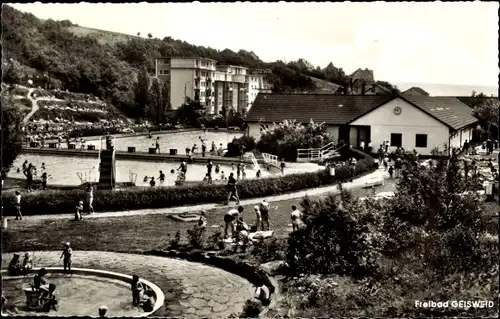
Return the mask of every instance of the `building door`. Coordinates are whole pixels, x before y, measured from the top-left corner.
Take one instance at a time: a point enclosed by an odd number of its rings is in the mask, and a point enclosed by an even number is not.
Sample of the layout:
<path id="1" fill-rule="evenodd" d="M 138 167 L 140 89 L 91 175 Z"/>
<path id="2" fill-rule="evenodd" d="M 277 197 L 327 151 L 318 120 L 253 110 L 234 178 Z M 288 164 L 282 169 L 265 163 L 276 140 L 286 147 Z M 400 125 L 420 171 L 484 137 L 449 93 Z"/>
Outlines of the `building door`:
<path id="1" fill-rule="evenodd" d="M 338 142 L 343 141 L 348 144 L 350 139 L 350 127 L 347 125 L 341 125 L 339 128 L 339 135 Z"/>

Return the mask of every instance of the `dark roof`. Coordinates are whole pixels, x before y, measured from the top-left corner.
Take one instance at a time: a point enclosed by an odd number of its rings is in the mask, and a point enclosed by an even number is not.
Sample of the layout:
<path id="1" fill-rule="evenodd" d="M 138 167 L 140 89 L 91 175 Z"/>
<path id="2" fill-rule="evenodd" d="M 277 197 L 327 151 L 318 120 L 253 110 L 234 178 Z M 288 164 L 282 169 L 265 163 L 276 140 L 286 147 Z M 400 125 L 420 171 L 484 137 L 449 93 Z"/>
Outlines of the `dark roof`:
<path id="1" fill-rule="evenodd" d="M 249 122 L 280 122 L 284 120 L 295 120 L 302 123 L 308 123 L 311 119 L 316 122 L 324 122 L 328 124 L 340 125 L 348 123 L 393 99 L 391 96 L 357 95 L 308 94 L 275 94 L 259 93 L 245 119 Z"/>
<path id="2" fill-rule="evenodd" d="M 472 109 L 454 97 L 434 97 L 426 96 L 408 95 L 406 96 L 401 96 L 402 99 L 407 101 L 444 124 L 453 129 L 457 130 L 469 125 L 477 123 L 478 119 L 472 115 Z"/>
<path id="3" fill-rule="evenodd" d="M 465 96 L 460 96 L 456 97 L 458 99 L 463 103 L 469 106 L 469 107 L 473 107 L 478 104 L 479 101 L 486 100 L 490 100 L 497 99 L 498 101 L 498 97 L 477 97 Z"/>
<path id="4" fill-rule="evenodd" d="M 420 94 L 429 96 L 429 93 L 422 89 L 423 88 L 417 87 L 412 87 L 408 89 L 401 93 L 404 94 L 410 91 L 410 90 L 414 90 L 420 93 Z"/>

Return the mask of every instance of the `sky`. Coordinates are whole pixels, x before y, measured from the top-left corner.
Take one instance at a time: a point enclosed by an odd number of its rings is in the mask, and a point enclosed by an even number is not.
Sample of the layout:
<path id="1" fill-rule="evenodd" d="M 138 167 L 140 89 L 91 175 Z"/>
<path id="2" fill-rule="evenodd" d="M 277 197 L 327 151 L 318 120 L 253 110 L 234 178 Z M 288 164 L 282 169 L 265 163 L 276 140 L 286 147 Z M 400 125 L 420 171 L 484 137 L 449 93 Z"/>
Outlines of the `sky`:
<path id="1" fill-rule="evenodd" d="M 144 38 L 149 33 L 158 38 L 169 36 L 192 44 L 207 46 L 220 50 L 227 48 L 236 51 L 242 49 L 256 53 L 262 60 L 269 62 L 278 60 L 289 61 L 305 58 L 315 66 L 324 67 L 331 62 L 349 74 L 360 68 L 368 68 L 374 70 L 375 79 L 396 82 L 498 86 L 498 2 L 406 3 L 402 2 L 340 3 L 196 3 L 134 4 L 40 4 L 9 4 L 22 11 L 29 12 L 42 19 L 69 20 L 78 25 L 134 35 L 139 31 Z"/>

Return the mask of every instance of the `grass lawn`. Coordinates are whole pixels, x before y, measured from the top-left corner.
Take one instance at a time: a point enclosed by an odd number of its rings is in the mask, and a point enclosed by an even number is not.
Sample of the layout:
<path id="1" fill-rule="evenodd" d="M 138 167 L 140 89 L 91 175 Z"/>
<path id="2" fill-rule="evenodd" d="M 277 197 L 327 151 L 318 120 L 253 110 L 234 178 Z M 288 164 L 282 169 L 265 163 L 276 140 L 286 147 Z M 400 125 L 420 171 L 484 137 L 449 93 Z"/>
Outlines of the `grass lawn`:
<path id="1" fill-rule="evenodd" d="M 3 251 L 23 251 L 60 249 L 63 242 L 70 241 L 74 250 L 96 250 L 126 252 L 141 252 L 153 249 L 165 249 L 177 230 L 181 231 L 182 241 L 186 241 L 186 230 L 192 228 L 195 223 L 177 221 L 166 215 L 154 215 L 123 217 L 88 219 L 77 222 L 72 220 L 73 216 L 68 214 L 68 219 L 50 220 L 36 220 L 10 221 L 8 230 L 3 233 L 2 247 Z M 301 198 L 271 203 L 271 228 L 275 230 L 275 235 L 279 237 L 287 237 L 290 220 L 291 206 L 294 204 L 300 207 Z M 207 236 L 219 231 L 223 232 L 224 223 L 223 216 L 228 210 L 231 206 L 218 208 L 207 212 L 208 221 Z M 374 189 L 358 189 L 350 191 L 356 196 L 365 196 L 384 191 L 391 191 L 395 189 L 394 181 L 389 181 L 384 186 Z M 247 223 L 253 224 L 255 220 L 253 205 L 245 205 L 244 218 Z"/>
<path id="2" fill-rule="evenodd" d="M 187 242 L 186 231 L 194 226 L 195 222 L 183 222 L 177 221 L 166 215 L 154 215 L 88 219 L 77 222 L 72 220 L 73 216 L 68 213 L 68 219 L 48 220 L 36 220 L 10 221 L 7 231 L 3 232 L 2 247 L 3 251 L 23 251 L 60 249 L 63 242 L 70 241 L 74 250 L 97 250 L 123 252 L 141 252 L 153 249 L 165 249 L 177 231 L 181 231 L 181 242 Z M 271 203 L 271 228 L 275 230 L 275 237 L 286 237 L 289 232 L 291 206 L 294 204 L 300 207 L 300 198 Z M 223 215 L 234 206 L 221 207 L 207 212 L 208 222 L 207 237 L 218 231 L 223 232 L 224 228 Z M 384 191 L 393 191 L 395 187 L 395 181 L 387 181 L 384 186 L 373 189 L 356 189 L 351 191 L 352 195 L 361 197 Z M 245 205 L 244 216 L 246 223 L 253 224 L 255 220 L 253 205 Z M 486 203 L 487 210 L 486 214 L 493 214 L 498 212 L 498 205 L 494 203 Z M 498 218 L 489 228 L 493 230 L 498 229 Z M 311 198 L 318 198 L 318 196 L 311 196 Z"/>

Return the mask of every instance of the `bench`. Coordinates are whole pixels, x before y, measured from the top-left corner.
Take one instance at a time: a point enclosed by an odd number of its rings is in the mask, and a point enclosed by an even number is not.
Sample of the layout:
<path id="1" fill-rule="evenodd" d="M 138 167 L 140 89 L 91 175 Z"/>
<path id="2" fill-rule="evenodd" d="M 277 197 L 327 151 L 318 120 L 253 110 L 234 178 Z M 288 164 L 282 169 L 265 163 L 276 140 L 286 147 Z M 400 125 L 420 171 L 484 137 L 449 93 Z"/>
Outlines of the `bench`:
<path id="1" fill-rule="evenodd" d="M 135 152 L 136 150 L 136 148 L 134 147 L 128 147 L 128 152 L 131 153 Z"/>
<path id="2" fill-rule="evenodd" d="M 89 150 L 95 150 L 95 145 L 91 145 L 93 144 L 87 146 L 88 151 Z"/>

